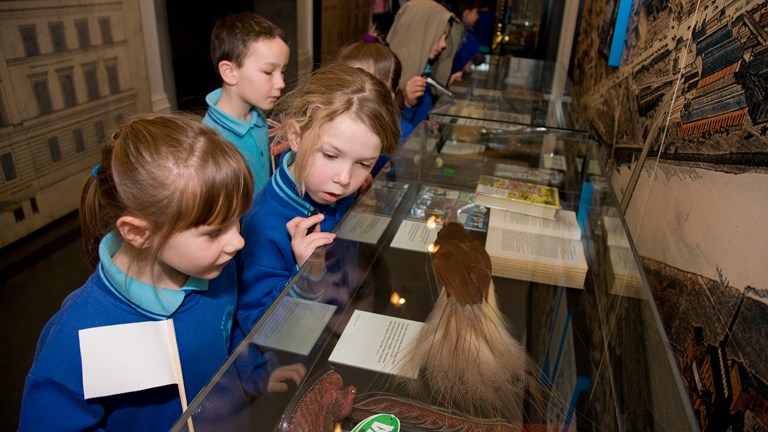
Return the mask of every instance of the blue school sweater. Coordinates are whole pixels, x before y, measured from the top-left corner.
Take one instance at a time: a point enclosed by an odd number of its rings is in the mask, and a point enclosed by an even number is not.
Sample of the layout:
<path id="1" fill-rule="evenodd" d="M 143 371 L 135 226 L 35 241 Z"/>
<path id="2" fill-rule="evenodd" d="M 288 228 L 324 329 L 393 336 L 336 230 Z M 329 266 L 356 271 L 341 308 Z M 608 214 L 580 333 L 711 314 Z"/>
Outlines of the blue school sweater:
<path id="1" fill-rule="evenodd" d="M 170 385 L 129 393 L 89 399 L 84 399 L 78 330 L 120 324 L 173 319 L 188 403 L 192 401 L 228 356 L 230 333 L 236 300 L 236 270 L 234 262 L 230 262 L 216 279 L 209 281 L 191 277 L 182 290 L 158 289 L 127 277 L 110 261 L 120 244 L 119 237 L 110 232 L 100 243 L 100 261 L 95 271 L 84 284 L 65 299 L 59 312 L 54 315 L 41 333 L 32 367 L 26 379 L 19 424 L 19 431 L 96 430 L 133 431 L 154 430 L 168 430 L 182 413 L 177 385 Z"/>
<path id="2" fill-rule="evenodd" d="M 332 205 L 321 205 L 315 202 L 306 194 L 302 197 L 297 194 L 295 182 L 288 170 L 296 155 L 290 151 L 285 153 L 281 160 L 280 165 L 270 180 L 257 196 L 251 210 L 241 218 L 241 234 L 245 240 L 245 247 L 238 253 L 241 270 L 236 318 L 236 324 L 241 328 L 239 337 L 237 330 L 233 330 L 233 346 L 249 331 L 264 314 L 299 269 L 291 246 L 291 238 L 285 225 L 296 216 L 307 217 L 315 209 L 326 216 L 321 223 L 321 231 L 331 232 L 340 220 L 353 204 L 356 198 L 354 194 L 341 199 Z M 296 296 L 300 296 L 300 292 L 292 292 Z"/>

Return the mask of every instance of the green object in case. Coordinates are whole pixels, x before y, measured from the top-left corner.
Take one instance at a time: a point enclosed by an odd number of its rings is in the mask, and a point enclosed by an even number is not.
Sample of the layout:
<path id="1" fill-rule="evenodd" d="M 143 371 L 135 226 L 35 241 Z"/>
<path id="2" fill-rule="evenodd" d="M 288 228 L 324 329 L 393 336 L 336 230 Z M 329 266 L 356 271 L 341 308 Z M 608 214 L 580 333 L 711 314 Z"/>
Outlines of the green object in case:
<path id="1" fill-rule="evenodd" d="M 369 431 L 374 432 L 399 432 L 400 422 L 398 418 L 390 414 L 376 414 L 365 419 L 352 429 L 351 432 L 365 432 Z"/>

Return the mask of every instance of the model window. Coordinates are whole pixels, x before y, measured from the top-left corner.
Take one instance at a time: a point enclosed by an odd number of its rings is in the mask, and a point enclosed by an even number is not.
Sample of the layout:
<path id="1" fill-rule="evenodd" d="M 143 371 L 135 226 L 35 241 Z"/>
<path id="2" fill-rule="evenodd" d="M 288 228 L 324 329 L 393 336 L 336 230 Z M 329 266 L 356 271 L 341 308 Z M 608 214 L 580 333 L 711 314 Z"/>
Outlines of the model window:
<path id="1" fill-rule="evenodd" d="M 6 181 L 10 181 L 17 178 L 17 174 L 13 158 L 11 153 L 5 153 L 0 156 L 0 166 L 2 166 L 3 174 Z"/>
<path id="2" fill-rule="evenodd" d="M 64 26 L 62 22 L 49 22 L 49 28 L 52 42 L 53 50 L 57 52 L 65 51 L 67 48 L 65 34 L 64 30 Z"/>
<path id="3" fill-rule="evenodd" d="M 25 51 L 26 56 L 30 57 L 39 55 L 39 49 L 36 31 L 36 27 L 33 25 L 19 27 L 23 44 Z"/>
<path id="4" fill-rule="evenodd" d="M 32 80 L 33 89 L 37 101 L 40 114 L 48 114 L 53 111 L 50 96 L 48 83 L 44 76 L 41 78 L 36 78 Z"/>
<path id="5" fill-rule="evenodd" d="M 65 69 L 61 69 L 57 71 L 62 93 L 66 107 L 74 107 L 77 103 L 72 72 L 72 68 L 67 68 Z"/>
<path id="6" fill-rule="evenodd" d="M 57 137 L 52 137 L 48 139 L 48 144 L 51 160 L 54 162 L 61 161 L 62 157 L 61 151 Z"/>
<path id="7" fill-rule="evenodd" d="M 113 34 L 112 36 L 110 17 L 99 17 L 99 25 L 101 33 L 102 41 L 103 44 L 109 44 L 113 43 Z"/>
<path id="8" fill-rule="evenodd" d="M 90 47 L 91 45 L 90 33 L 87 19 L 80 19 L 75 21 L 75 25 L 77 33 L 79 46 L 81 48 Z"/>
<path id="9" fill-rule="evenodd" d="M 82 67 L 84 78 L 86 85 L 88 100 L 95 100 L 99 98 L 99 89 L 96 66 L 95 64 L 89 64 L 87 65 L 83 65 Z"/>
<path id="10" fill-rule="evenodd" d="M 74 146 L 76 153 L 81 153 L 85 151 L 85 144 L 83 134 L 81 129 L 77 128 L 72 131 Z"/>
<path id="11" fill-rule="evenodd" d="M 116 94 L 120 92 L 119 78 L 118 75 L 117 63 L 116 59 L 110 59 L 104 61 L 105 68 L 109 87 L 110 94 Z"/>
<path id="12" fill-rule="evenodd" d="M 4 104 L 5 106 L 3 97 L 2 90 L 0 90 L 0 126 L 4 126 L 7 124 L 8 120 L 5 113 Z M 0 88 L 2 84 L 0 81 Z"/>
<path id="13" fill-rule="evenodd" d="M 104 141 L 105 137 L 105 128 L 103 122 L 99 120 L 100 121 L 96 121 L 94 125 L 95 127 L 97 142 L 100 144 Z"/>

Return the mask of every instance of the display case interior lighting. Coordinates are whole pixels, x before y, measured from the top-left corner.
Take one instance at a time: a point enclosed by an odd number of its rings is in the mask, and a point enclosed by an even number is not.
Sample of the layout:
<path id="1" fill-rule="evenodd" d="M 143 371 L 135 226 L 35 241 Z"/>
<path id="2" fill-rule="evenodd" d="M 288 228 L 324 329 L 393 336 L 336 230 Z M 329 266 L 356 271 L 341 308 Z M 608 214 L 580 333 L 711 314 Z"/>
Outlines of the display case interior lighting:
<path id="1" fill-rule="evenodd" d="M 400 296 L 397 292 L 393 292 L 390 298 L 390 302 L 397 307 L 404 305 L 406 303 L 406 299 L 405 298 Z"/>

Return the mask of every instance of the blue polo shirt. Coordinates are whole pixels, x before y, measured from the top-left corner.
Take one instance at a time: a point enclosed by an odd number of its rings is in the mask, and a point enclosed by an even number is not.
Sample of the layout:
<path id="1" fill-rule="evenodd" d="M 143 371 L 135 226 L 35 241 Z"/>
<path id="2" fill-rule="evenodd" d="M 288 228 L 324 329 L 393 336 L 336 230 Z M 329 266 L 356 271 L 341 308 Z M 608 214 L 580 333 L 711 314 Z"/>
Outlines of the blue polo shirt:
<path id="1" fill-rule="evenodd" d="M 268 130 L 265 117 L 257 107 L 252 107 L 250 113 L 250 121 L 242 121 L 233 117 L 217 108 L 216 104 L 221 100 L 222 88 L 213 91 L 206 96 L 208 107 L 203 123 L 217 131 L 222 136 L 237 147 L 246 160 L 253 174 L 255 186 L 254 193 L 261 189 L 268 181 L 271 169 L 268 136 Z"/>

